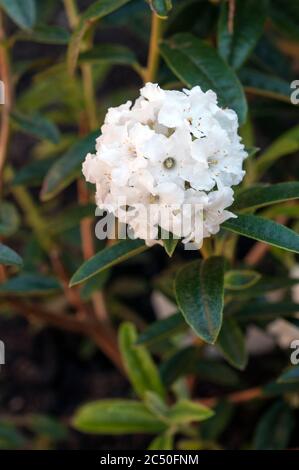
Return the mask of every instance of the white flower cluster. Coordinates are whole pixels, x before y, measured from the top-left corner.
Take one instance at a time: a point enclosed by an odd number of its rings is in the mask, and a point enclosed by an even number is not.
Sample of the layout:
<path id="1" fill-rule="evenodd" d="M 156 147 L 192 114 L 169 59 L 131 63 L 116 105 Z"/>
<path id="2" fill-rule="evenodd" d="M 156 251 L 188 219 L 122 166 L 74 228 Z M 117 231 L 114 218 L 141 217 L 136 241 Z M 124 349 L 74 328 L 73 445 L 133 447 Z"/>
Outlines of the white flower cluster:
<path id="1" fill-rule="evenodd" d="M 83 165 L 83 173 L 87 181 L 96 184 L 96 202 L 99 207 L 110 211 L 133 230 L 135 236 L 151 243 L 159 238 L 162 229 L 171 233 L 185 242 L 194 241 L 201 245 L 202 239 L 218 232 L 222 222 L 235 215 L 225 209 L 233 203 L 233 193 L 232 186 L 240 183 L 245 173 L 242 168 L 243 161 L 247 155 L 238 135 L 238 117 L 232 109 L 223 109 L 218 106 L 216 94 L 210 90 L 204 93 L 198 85 L 190 90 L 174 91 L 163 90 L 157 84 L 147 83 L 141 90 L 141 94 L 134 104 L 130 101 L 118 107 L 109 109 L 102 127 L 102 133 L 96 142 L 96 155 L 88 154 Z M 151 217 L 143 208 L 150 209 Z M 201 216 L 201 227 L 196 221 Z"/>

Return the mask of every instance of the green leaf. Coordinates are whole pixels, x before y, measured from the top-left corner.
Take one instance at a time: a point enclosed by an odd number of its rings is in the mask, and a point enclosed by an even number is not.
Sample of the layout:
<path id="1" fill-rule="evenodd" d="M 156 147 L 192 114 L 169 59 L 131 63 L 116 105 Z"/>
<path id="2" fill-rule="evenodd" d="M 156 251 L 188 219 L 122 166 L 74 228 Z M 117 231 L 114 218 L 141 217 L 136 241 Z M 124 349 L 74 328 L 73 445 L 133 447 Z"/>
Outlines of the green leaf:
<path id="1" fill-rule="evenodd" d="M 292 182 L 278 183 L 279 184 L 261 186 L 259 185 L 244 189 L 237 194 L 234 203 L 231 207 L 231 211 L 238 211 L 246 209 L 254 209 L 266 206 L 272 204 L 299 198 L 299 182 L 293 181 Z"/>
<path id="2" fill-rule="evenodd" d="M 249 237 L 269 244 L 289 251 L 299 253 L 299 235 L 294 231 L 274 221 L 253 215 L 238 215 L 238 218 L 228 220 L 221 226 L 224 228 L 235 233 Z"/>
<path id="3" fill-rule="evenodd" d="M 282 375 L 278 378 L 278 382 L 281 383 L 299 383 L 299 365 L 297 365 L 289 368 L 281 374 Z"/>
<path id="4" fill-rule="evenodd" d="M 235 13 L 233 24 L 233 32 L 228 31 L 229 15 L 229 6 L 228 2 L 222 2 L 221 11 L 218 26 L 218 47 L 220 55 L 235 69 L 240 68 L 246 60 L 254 48 L 263 31 L 264 24 L 266 19 L 268 2 L 267 0 L 236 0 Z"/>
<path id="5" fill-rule="evenodd" d="M 255 271 L 249 270 L 230 270 L 225 273 L 224 282 L 225 289 L 236 291 L 239 291 L 251 287 L 257 283 L 261 279 L 261 275 Z"/>
<path id="6" fill-rule="evenodd" d="M 165 250 L 169 257 L 173 257 L 172 256 L 179 241 L 179 240 L 174 238 L 171 238 L 167 239 L 163 239 L 163 246 Z"/>
<path id="7" fill-rule="evenodd" d="M 266 73 L 260 71 L 250 67 L 245 67 L 240 70 L 238 74 L 241 81 L 246 91 L 255 95 L 266 97 L 274 99 L 288 103 L 290 103 L 290 85 L 287 81 L 273 75 Z"/>
<path id="8" fill-rule="evenodd" d="M 80 293 L 82 300 L 89 301 L 92 296 L 92 294 L 96 291 L 101 291 L 105 285 L 110 275 L 110 270 L 106 270 L 101 272 L 97 275 L 87 280 L 83 287 L 81 288 Z"/>
<path id="9" fill-rule="evenodd" d="M 87 218 L 94 217 L 95 211 L 95 205 L 91 203 L 88 204 L 73 206 L 65 209 L 64 212 L 52 218 L 50 222 L 47 226 L 48 230 L 53 234 L 57 235 L 77 226 L 78 226 L 82 219 Z"/>
<path id="10" fill-rule="evenodd" d="M 24 446 L 26 441 L 22 434 L 21 434 L 13 424 L 7 422 L 0 421 L 0 450 L 20 450 Z"/>
<path id="11" fill-rule="evenodd" d="M 168 15 L 172 8 L 172 0 L 148 0 L 149 3 L 151 8 L 157 15 L 158 16 L 163 19 L 168 17 Z"/>
<path id="12" fill-rule="evenodd" d="M 99 0 L 92 3 L 82 15 L 82 20 L 90 20 L 94 21 L 98 20 L 111 13 L 118 9 L 130 1 L 131 0 Z"/>
<path id="13" fill-rule="evenodd" d="M 36 113 L 30 116 L 25 115 L 18 112 L 12 112 L 11 117 L 13 124 L 24 133 L 31 135 L 40 139 L 46 139 L 54 143 L 58 143 L 60 139 L 60 134 L 59 130 L 54 123 L 50 121 L 43 116 Z"/>
<path id="14" fill-rule="evenodd" d="M 48 172 L 44 181 L 41 193 L 41 199 L 44 201 L 51 199 L 57 195 L 72 182 L 75 180 L 79 173 L 81 165 L 85 158 L 86 154 L 93 151 L 95 147 L 95 140 L 99 133 L 98 131 L 94 131 L 74 144 L 64 155 L 55 162 Z"/>
<path id="15" fill-rule="evenodd" d="M 41 296 L 51 294 L 56 292 L 60 289 L 60 285 L 55 279 L 38 274 L 24 273 L 12 278 L 5 282 L 0 285 L 0 296 L 4 295 L 11 296 L 22 296 L 26 297 L 31 296 Z"/>
<path id="16" fill-rule="evenodd" d="M 22 166 L 16 173 L 13 179 L 11 184 L 14 186 L 22 185 L 27 186 L 39 186 L 43 180 L 43 179 L 50 168 L 53 164 L 53 157 L 35 161 L 29 162 Z"/>
<path id="17" fill-rule="evenodd" d="M 263 35 L 254 51 L 253 56 L 253 62 L 257 64 L 261 69 L 273 74 L 278 77 L 282 77 L 288 80 L 291 75 L 291 66 L 290 59 L 279 47 L 278 43 L 276 43 L 275 36 L 269 35 Z"/>
<path id="18" fill-rule="evenodd" d="M 230 364 L 240 370 L 244 370 L 247 364 L 248 360 L 248 356 L 245 344 L 244 336 L 236 321 L 232 318 L 226 318 L 223 323 L 216 345 L 219 348 L 223 355 Z"/>
<path id="19" fill-rule="evenodd" d="M 206 441 L 217 441 L 229 424 L 232 418 L 234 407 L 232 403 L 224 401 L 220 401 L 214 409 L 214 416 L 207 421 L 201 424 L 200 430 L 202 438 Z"/>
<path id="20" fill-rule="evenodd" d="M 96 46 L 89 50 L 80 54 L 79 59 L 79 63 L 83 63 L 86 62 L 91 63 L 101 63 L 115 65 L 136 65 L 137 61 L 136 57 L 133 51 L 128 48 L 124 46 L 112 44 L 101 44 L 103 45 Z"/>
<path id="21" fill-rule="evenodd" d="M 0 205 L 0 237 L 7 237 L 12 235 L 17 232 L 20 222 L 20 218 L 18 213 L 14 205 L 10 203 L 6 202 L 2 202 Z"/>
<path id="22" fill-rule="evenodd" d="M 39 43 L 61 45 L 67 45 L 70 39 L 70 33 L 65 29 L 61 27 L 57 26 L 51 26 L 39 24 L 32 31 L 20 35 L 20 39 Z"/>
<path id="23" fill-rule="evenodd" d="M 170 385 L 181 377 L 191 374 L 197 374 L 202 378 L 200 379 L 214 384 L 232 387 L 238 385 L 239 381 L 236 372 L 224 363 L 211 359 L 205 359 L 201 358 L 199 349 L 191 346 L 177 351 L 165 361 L 162 364 L 160 368 L 161 374 L 163 381 L 166 385 Z"/>
<path id="24" fill-rule="evenodd" d="M 168 417 L 172 423 L 178 425 L 187 424 L 191 422 L 200 422 L 208 419 L 214 415 L 213 411 L 205 406 L 191 401 L 186 399 L 181 399 L 170 408 L 168 415 Z"/>
<path id="25" fill-rule="evenodd" d="M 138 344 L 148 345 L 147 346 L 158 343 L 182 331 L 187 326 L 180 312 L 167 318 L 154 322 L 150 325 L 139 335 L 137 343 Z"/>
<path id="26" fill-rule="evenodd" d="M 50 439 L 55 442 L 56 441 L 60 441 L 66 439 L 68 434 L 67 429 L 59 420 L 49 416 L 45 415 L 38 414 L 34 414 L 30 416 L 30 422 L 29 426 L 32 431 L 36 433 L 40 436 L 43 436 Z"/>
<path id="27" fill-rule="evenodd" d="M 291 129 L 276 139 L 259 158 L 256 163 L 256 171 L 259 176 L 262 176 L 263 173 L 268 170 L 270 166 L 274 163 L 280 158 L 286 156 L 299 150 L 299 126 L 296 126 Z"/>
<path id="28" fill-rule="evenodd" d="M 14 251 L 10 248 L 0 243 L 0 264 L 3 265 L 11 265 L 21 267 L 23 263 L 23 262 L 20 256 Z"/>
<path id="29" fill-rule="evenodd" d="M 214 343 L 216 340 L 221 327 L 222 319 L 224 288 L 224 272 L 225 260 L 221 257 L 212 257 L 202 261 L 196 261 L 186 265 L 179 272 L 175 281 L 175 287 L 177 302 L 180 309 L 187 322 L 198 336 L 209 343 Z"/>
<path id="30" fill-rule="evenodd" d="M 271 5 L 270 14 L 272 19 L 276 26 L 288 36 L 293 39 L 299 40 L 299 33 L 298 29 L 299 17 L 299 6 L 297 1 L 291 0 L 272 0 Z"/>
<path id="31" fill-rule="evenodd" d="M 72 75 L 76 67 L 77 61 L 80 51 L 81 44 L 84 37 L 87 32 L 94 22 L 95 22 L 118 9 L 123 6 L 131 0 L 98 0 L 90 5 L 81 16 L 81 19 L 79 24 L 72 36 L 68 50 L 67 57 L 68 70 Z"/>
<path id="32" fill-rule="evenodd" d="M 119 330 L 119 341 L 120 349 L 127 374 L 132 384 L 137 395 L 142 399 L 144 398 L 147 391 L 151 391 L 157 393 L 160 397 L 165 397 L 165 391 L 160 378 L 159 373 L 150 355 L 144 346 L 136 345 L 137 337 L 137 331 L 134 325 L 128 322 L 122 324 Z"/>
<path id="33" fill-rule="evenodd" d="M 272 291 L 280 289 L 289 288 L 297 284 L 298 284 L 298 280 L 285 277 L 277 277 L 263 276 L 257 283 L 252 286 L 242 290 L 236 291 L 230 290 L 229 293 L 231 295 L 233 294 L 243 298 L 246 297 L 259 297 L 265 295 L 266 292 Z"/>
<path id="34" fill-rule="evenodd" d="M 258 302 L 252 302 L 241 308 L 234 316 L 238 321 L 243 322 L 268 321 L 273 320 L 277 318 L 284 317 L 289 317 L 294 315 L 299 312 L 299 304 L 294 303 L 290 302 L 284 302 L 270 303 L 262 302 L 256 301 Z"/>
<path id="35" fill-rule="evenodd" d="M 148 249 L 142 240 L 137 239 L 135 240 L 123 240 L 109 247 L 105 248 L 84 263 L 74 274 L 70 282 L 70 287 L 81 283 L 102 271 L 122 262 L 133 256 L 134 256 Z"/>
<path id="36" fill-rule="evenodd" d="M 174 448 L 174 438 L 173 434 L 168 431 L 166 431 L 166 432 L 157 436 L 150 444 L 148 448 L 148 450 L 173 450 Z"/>
<path id="37" fill-rule="evenodd" d="M 156 419 L 142 403 L 129 400 L 105 400 L 89 403 L 78 409 L 73 420 L 73 425 L 78 431 L 96 434 L 101 434 L 118 435 L 144 433 L 154 434 L 165 431 L 165 424 Z"/>
<path id="38" fill-rule="evenodd" d="M 0 0 L 0 7 L 2 7 L 7 14 L 16 24 L 22 28 L 26 29 L 30 29 L 34 26 L 36 19 L 36 7 L 35 0 Z"/>
<path id="39" fill-rule="evenodd" d="M 205 91 L 211 89 L 216 92 L 221 106 L 234 109 L 238 115 L 240 124 L 245 123 L 247 112 L 247 105 L 245 96 L 239 80 L 231 69 L 218 54 L 216 50 L 191 34 L 187 33 L 180 33 L 162 42 L 160 48 L 162 54 L 167 64 L 176 76 L 185 83 L 189 88 L 198 85 Z"/>
<path id="40" fill-rule="evenodd" d="M 295 424 L 294 418 L 292 412 L 285 402 L 280 401 L 273 404 L 262 417 L 258 424 L 254 438 L 254 449 L 259 450 L 282 450 L 286 448 Z"/>
<path id="41" fill-rule="evenodd" d="M 263 397 L 264 396 L 269 397 L 273 397 L 277 396 L 280 397 L 285 394 L 292 393 L 298 393 L 298 383 L 283 383 L 271 382 L 262 388 Z"/>

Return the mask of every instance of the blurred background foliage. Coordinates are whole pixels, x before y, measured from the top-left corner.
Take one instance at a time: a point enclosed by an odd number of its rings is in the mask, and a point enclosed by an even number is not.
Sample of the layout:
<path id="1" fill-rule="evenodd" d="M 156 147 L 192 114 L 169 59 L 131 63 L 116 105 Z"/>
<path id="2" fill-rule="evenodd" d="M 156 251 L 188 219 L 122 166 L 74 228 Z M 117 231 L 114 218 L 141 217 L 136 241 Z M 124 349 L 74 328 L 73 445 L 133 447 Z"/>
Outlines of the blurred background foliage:
<path id="1" fill-rule="evenodd" d="M 298 321 L 298 234 L 298 157 L 299 147 L 298 106 L 290 102 L 291 84 L 299 75 L 299 3 L 295 0 L 97 0 L 0 0 L 0 74 L 5 86 L 5 104 L 0 106 L 0 176 L 1 190 L 0 213 L 0 338 L 6 345 L 6 364 L 0 369 L 0 448 L 8 449 L 115 449 L 281 449 L 298 447 L 299 365 L 290 367 L 290 339 L 299 338 Z M 225 291 L 224 321 L 216 345 L 209 345 L 184 322 L 175 300 L 187 319 L 194 306 L 186 305 L 184 294 L 190 286 L 176 274 L 181 267 L 190 275 L 190 262 L 200 257 L 173 245 L 146 250 L 142 243 L 107 247 L 93 235 L 96 219 L 93 190 L 81 178 L 81 165 L 87 152 L 92 151 L 107 108 L 135 98 L 144 81 L 155 81 L 165 88 L 179 88 L 197 85 L 216 90 L 222 105 L 233 107 L 239 116 L 242 137 L 250 153 L 243 187 L 239 189 L 234 209 L 241 212 L 238 228 L 227 226 L 201 254 L 205 257 L 212 253 L 226 257 L 227 263 L 218 291 Z M 251 214 L 256 211 L 270 222 L 258 224 Z M 83 262 L 98 255 L 92 266 Z M 280 223 L 294 230 L 286 232 Z M 172 286 L 176 277 L 176 295 Z"/>

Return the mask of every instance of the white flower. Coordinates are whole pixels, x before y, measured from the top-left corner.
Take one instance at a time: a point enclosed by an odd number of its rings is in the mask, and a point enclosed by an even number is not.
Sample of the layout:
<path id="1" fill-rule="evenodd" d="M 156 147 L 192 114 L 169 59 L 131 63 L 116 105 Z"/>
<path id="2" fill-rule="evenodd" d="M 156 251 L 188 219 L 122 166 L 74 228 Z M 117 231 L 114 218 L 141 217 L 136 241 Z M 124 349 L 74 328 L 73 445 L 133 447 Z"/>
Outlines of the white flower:
<path id="1" fill-rule="evenodd" d="M 218 106 L 216 94 L 211 90 L 204 93 L 198 85 L 191 90 L 175 91 L 163 90 L 156 84 L 148 83 L 141 90 L 140 96 L 133 105 L 130 101 L 118 107 L 109 109 L 102 127 L 102 133 L 96 142 L 96 151 L 94 155 L 88 154 L 83 165 L 83 173 L 87 181 L 96 184 L 96 204 L 103 209 L 108 208 L 123 222 L 128 224 L 135 236 L 144 239 L 148 244 L 159 243 L 158 237 L 162 230 L 171 232 L 185 242 L 194 241 L 200 245 L 204 237 L 208 237 L 218 232 L 222 223 L 235 215 L 225 209 L 233 203 L 233 185 L 240 183 L 245 173 L 242 168 L 243 162 L 247 155 L 238 133 L 238 117 L 232 109 L 223 109 Z"/>

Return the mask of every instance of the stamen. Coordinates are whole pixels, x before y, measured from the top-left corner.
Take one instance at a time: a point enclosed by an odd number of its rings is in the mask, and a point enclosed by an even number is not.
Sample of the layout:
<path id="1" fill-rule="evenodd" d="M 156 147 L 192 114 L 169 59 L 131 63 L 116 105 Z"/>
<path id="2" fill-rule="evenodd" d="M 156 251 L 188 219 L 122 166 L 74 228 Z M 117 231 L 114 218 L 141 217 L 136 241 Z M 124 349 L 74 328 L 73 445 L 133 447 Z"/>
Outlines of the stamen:
<path id="1" fill-rule="evenodd" d="M 175 166 L 176 162 L 172 157 L 169 157 L 164 160 L 163 164 L 166 169 L 171 169 Z"/>

